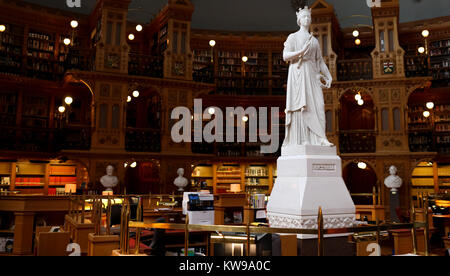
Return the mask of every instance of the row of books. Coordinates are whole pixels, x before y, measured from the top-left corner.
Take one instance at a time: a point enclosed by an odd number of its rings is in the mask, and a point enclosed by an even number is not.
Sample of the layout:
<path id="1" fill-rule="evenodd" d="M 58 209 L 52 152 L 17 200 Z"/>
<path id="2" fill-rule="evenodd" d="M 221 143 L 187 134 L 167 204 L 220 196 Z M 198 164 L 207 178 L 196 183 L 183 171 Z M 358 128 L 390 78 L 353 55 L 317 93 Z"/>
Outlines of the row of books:
<path id="1" fill-rule="evenodd" d="M 437 143 L 440 144 L 450 144 L 450 136 L 446 136 L 440 137 L 439 135 L 437 138 Z"/>
<path id="2" fill-rule="evenodd" d="M 77 182 L 77 177 L 66 177 L 54 176 L 50 176 L 49 179 L 49 184 L 52 185 L 59 185 L 72 184 L 76 184 Z"/>
<path id="3" fill-rule="evenodd" d="M 254 209 L 262 209 L 266 208 L 266 195 L 264 194 L 252 194 L 250 197 L 250 207 Z"/>
<path id="4" fill-rule="evenodd" d="M 46 41 L 34 40 L 28 40 L 28 48 L 31 49 L 47 51 L 51 52 L 54 51 L 54 44 Z"/>
<path id="5" fill-rule="evenodd" d="M 450 124 L 439 124 L 441 125 L 436 125 L 436 131 L 439 132 L 450 132 Z"/>
<path id="6" fill-rule="evenodd" d="M 37 39 L 50 41 L 52 38 L 52 37 L 46 34 L 43 34 L 30 32 L 29 35 L 28 33 L 29 38 L 33 38 Z"/>
<path id="7" fill-rule="evenodd" d="M 268 176 L 268 171 L 267 169 L 257 168 L 247 168 L 245 174 L 247 176 Z"/>
<path id="8" fill-rule="evenodd" d="M 15 183 L 16 186 L 43 186 L 44 184 L 44 178 L 42 177 L 30 177 L 32 178 L 26 177 L 17 177 Z"/>
<path id="9" fill-rule="evenodd" d="M 51 166 L 50 169 L 50 174 L 53 175 L 75 175 L 76 173 L 76 167 L 74 166 Z"/>

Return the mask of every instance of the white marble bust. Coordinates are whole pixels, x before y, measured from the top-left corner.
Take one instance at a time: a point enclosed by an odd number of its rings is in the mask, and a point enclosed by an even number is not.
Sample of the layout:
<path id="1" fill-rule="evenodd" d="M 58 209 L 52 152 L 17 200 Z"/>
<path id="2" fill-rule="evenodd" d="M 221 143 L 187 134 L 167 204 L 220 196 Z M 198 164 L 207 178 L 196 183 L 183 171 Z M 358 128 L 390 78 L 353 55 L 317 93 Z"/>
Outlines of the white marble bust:
<path id="1" fill-rule="evenodd" d="M 402 186 L 402 180 L 397 174 L 397 169 L 395 166 L 391 166 L 389 170 L 390 174 L 385 180 L 384 183 L 387 188 L 391 189 L 391 192 L 396 193 L 401 186 Z"/>
<path id="2" fill-rule="evenodd" d="M 105 186 L 106 190 L 107 191 L 112 191 L 112 189 L 118 185 L 118 178 L 115 176 L 113 176 L 114 168 L 112 165 L 108 165 L 110 166 L 107 166 L 106 171 L 107 174 L 102 177 L 101 177 L 100 181 L 104 188 Z"/>
<path id="3" fill-rule="evenodd" d="M 184 169 L 183 168 L 179 168 L 177 171 L 178 176 L 174 181 L 174 185 L 178 187 L 179 188 L 178 191 L 183 192 L 185 187 L 188 185 L 188 181 L 184 176 L 183 178 L 184 173 Z"/>

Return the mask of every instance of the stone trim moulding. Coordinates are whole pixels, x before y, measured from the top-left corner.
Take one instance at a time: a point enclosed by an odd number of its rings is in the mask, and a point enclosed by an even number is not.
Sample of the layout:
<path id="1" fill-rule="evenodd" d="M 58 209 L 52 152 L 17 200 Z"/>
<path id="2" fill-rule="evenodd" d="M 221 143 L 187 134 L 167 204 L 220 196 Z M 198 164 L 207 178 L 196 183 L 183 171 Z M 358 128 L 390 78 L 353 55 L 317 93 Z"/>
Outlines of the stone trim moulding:
<path id="1" fill-rule="evenodd" d="M 268 213 L 267 216 L 270 222 L 270 227 L 276 228 L 299 229 L 318 229 L 318 216 L 299 216 L 280 214 L 272 213 Z M 353 214 L 348 214 L 346 215 L 324 215 L 324 229 L 333 229 L 355 227 L 356 216 Z"/>

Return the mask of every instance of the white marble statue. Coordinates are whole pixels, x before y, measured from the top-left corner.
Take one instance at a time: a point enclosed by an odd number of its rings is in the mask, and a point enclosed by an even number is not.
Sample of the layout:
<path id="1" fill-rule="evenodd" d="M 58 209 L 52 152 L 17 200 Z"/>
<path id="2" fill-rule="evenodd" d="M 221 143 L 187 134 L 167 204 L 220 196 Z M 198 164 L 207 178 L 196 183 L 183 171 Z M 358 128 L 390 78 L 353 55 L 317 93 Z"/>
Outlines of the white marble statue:
<path id="1" fill-rule="evenodd" d="M 106 172 L 107 174 L 102 177 L 101 177 L 100 181 L 104 188 L 105 186 L 106 190 L 107 191 L 112 191 L 114 187 L 116 187 L 117 186 L 119 181 L 117 177 L 113 175 L 114 169 L 115 168 L 111 165 L 109 165 L 108 167 L 107 165 Z"/>
<path id="2" fill-rule="evenodd" d="M 178 187 L 179 188 L 178 191 L 183 192 L 185 187 L 188 185 L 188 181 L 184 176 L 183 178 L 184 173 L 184 169 L 183 168 L 179 168 L 177 171 L 178 176 L 174 181 L 174 185 Z"/>
<path id="3" fill-rule="evenodd" d="M 397 169 L 395 166 L 391 166 L 389 170 L 390 174 L 385 180 L 384 183 L 387 188 L 391 189 L 392 194 L 393 193 L 396 193 L 401 186 L 403 181 L 402 180 L 397 174 Z"/>
<path id="4" fill-rule="evenodd" d="M 282 147 L 293 147 L 300 145 L 333 146 L 328 140 L 326 136 L 326 123 L 322 87 L 331 88 L 332 77 L 323 59 L 319 42 L 309 31 L 311 23 L 311 9 L 306 7 L 297 11 L 297 22 L 300 27 L 299 31 L 290 35 L 285 43 L 283 58 L 285 61 L 290 63 L 289 68 L 287 91 L 286 116 L 286 136 Z"/>
<path id="5" fill-rule="evenodd" d="M 325 229 L 353 227 L 355 223 L 355 206 L 342 177 L 342 160 L 337 154 L 337 148 L 329 142 L 326 136 L 326 126 L 324 100 L 322 87 L 331 88 L 332 77 L 323 59 L 318 40 L 308 32 L 311 22 L 311 9 L 306 7 L 297 11 L 297 22 L 300 27 L 299 31 L 290 35 L 285 43 L 283 55 L 284 60 L 290 62 L 288 79 L 286 113 L 286 136 L 283 144 L 281 157 L 277 159 L 277 177 L 267 207 L 267 218 L 271 227 L 276 228 L 317 229 L 318 222 L 317 217 L 319 207 L 322 208 Z M 349 233 L 343 233 L 332 236 L 341 239 L 342 244 L 346 246 Z M 297 237 L 302 240 L 317 239 L 314 235 L 299 234 Z"/>

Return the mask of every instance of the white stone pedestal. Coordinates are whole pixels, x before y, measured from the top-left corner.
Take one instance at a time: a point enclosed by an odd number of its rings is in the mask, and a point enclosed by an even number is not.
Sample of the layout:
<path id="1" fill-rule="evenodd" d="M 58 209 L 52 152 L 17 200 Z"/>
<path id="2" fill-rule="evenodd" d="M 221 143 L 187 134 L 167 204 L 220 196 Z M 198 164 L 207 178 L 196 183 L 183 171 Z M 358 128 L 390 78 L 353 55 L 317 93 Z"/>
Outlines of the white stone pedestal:
<path id="1" fill-rule="evenodd" d="M 353 227 L 355 220 L 355 206 L 342 178 L 342 163 L 340 158 L 337 154 L 336 147 L 306 146 L 299 146 L 291 148 L 282 148 L 282 157 L 278 158 L 277 167 L 278 175 L 267 208 L 268 219 L 271 227 L 278 228 L 317 229 L 318 208 L 322 207 L 325 229 Z M 316 239 L 316 235 L 298 235 L 298 239 Z M 325 235 L 325 237 L 333 237 L 345 235 Z"/>

